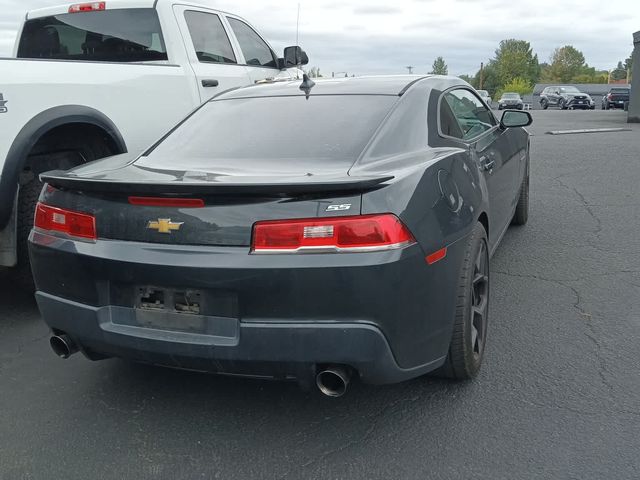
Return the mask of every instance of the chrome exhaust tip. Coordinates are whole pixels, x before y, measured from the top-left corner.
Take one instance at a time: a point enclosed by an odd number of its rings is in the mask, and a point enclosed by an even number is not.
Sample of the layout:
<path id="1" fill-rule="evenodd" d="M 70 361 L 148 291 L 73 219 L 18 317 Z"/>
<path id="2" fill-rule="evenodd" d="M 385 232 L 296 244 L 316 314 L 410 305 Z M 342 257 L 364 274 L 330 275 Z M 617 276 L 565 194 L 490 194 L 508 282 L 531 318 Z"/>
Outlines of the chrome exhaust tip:
<path id="1" fill-rule="evenodd" d="M 55 354 L 61 358 L 66 359 L 75 353 L 79 351 L 78 347 L 75 343 L 69 336 L 65 334 L 55 335 L 50 338 L 50 345 Z"/>
<path id="2" fill-rule="evenodd" d="M 351 370 L 346 367 L 338 365 L 339 366 L 331 366 L 318 372 L 316 376 L 316 384 L 321 393 L 327 396 L 335 398 L 341 397 L 346 393 L 351 377 Z"/>

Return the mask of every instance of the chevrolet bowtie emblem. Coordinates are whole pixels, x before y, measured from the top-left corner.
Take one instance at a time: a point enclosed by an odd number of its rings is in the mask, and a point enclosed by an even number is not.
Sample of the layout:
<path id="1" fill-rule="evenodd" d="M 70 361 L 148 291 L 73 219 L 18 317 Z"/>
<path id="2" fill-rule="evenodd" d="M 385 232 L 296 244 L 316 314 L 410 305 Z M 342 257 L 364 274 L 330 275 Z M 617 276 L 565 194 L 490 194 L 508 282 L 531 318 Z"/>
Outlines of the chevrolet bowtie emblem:
<path id="1" fill-rule="evenodd" d="M 149 221 L 146 228 L 156 230 L 158 233 L 169 234 L 173 231 L 178 231 L 184 223 L 182 222 L 172 222 L 171 219 L 159 219 L 156 221 Z"/>

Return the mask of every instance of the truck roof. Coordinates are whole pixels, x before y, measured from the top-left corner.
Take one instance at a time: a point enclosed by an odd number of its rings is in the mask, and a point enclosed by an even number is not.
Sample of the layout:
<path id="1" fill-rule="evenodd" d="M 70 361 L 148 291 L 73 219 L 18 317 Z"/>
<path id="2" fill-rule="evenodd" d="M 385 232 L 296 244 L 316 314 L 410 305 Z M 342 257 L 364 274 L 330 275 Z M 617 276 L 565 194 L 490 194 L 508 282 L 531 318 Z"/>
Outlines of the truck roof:
<path id="1" fill-rule="evenodd" d="M 105 0 L 107 10 L 120 9 L 145 8 L 154 8 L 159 4 L 169 3 L 170 4 L 185 4 L 190 6 L 194 6 L 212 9 L 212 10 L 221 11 L 215 7 L 214 2 L 205 0 L 195 1 L 181 2 L 177 0 Z M 51 7 L 36 9 L 27 12 L 26 19 L 31 19 L 55 15 L 65 14 L 69 12 L 69 6 L 84 3 L 94 3 L 85 1 L 75 1 Z"/>

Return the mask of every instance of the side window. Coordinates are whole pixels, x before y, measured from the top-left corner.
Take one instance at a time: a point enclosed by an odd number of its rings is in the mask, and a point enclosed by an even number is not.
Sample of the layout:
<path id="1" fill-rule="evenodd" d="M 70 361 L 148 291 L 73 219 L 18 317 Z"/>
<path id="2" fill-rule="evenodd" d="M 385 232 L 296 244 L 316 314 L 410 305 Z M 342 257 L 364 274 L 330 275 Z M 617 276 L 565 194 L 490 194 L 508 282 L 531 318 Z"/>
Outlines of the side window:
<path id="1" fill-rule="evenodd" d="M 227 17 L 232 29 L 235 34 L 246 61 L 247 65 L 275 68 L 277 67 L 276 59 L 271 49 L 254 30 L 245 23 L 235 18 Z"/>
<path id="2" fill-rule="evenodd" d="M 468 90 L 464 89 L 455 89 L 445 94 L 441 102 L 441 130 L 445 134 L 466 140 L 474 138 L 495 126 L 496 122 L 492 114 L 476 96 Z M 450 127 L 450 133 L 447 133 L 445 127 L 445 120 L 449 125 L 452 121 L 451 118 L 445 118 L 450 115 L 453 116 L 457 124 L 458 128 Z"/>
<path id="3" fill-rule="evenodd" d="M 200 62 L 211 63 L 219 63 L 236 64 L 236 59 L 228 37 L 220 19 L 217 15 L 213 14 L 195 11 L 186 11 L 184 15 L 195 50 L 197 57 Z"/>

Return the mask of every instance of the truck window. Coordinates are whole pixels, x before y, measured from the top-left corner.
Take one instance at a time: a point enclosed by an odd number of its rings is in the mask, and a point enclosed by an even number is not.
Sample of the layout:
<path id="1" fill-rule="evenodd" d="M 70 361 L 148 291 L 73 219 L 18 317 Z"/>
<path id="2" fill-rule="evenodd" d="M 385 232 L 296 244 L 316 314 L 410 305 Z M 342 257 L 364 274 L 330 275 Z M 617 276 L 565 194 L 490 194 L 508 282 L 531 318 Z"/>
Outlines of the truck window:
<path id="1" fill-rule="evenodd" d="M 168 59 L 157 12 L 153 9 L 118 9 L 112 10 L 64 14 L 26 20 L 18 49 L 18 58 L 118 62 L 131 62 L 160 61 Z"/>
<path id="2" fill-rule="evenodd" d="M 218 15 L 195 11 L 186 11 L 184 15 L 195 50 L 197 57 L 200 62 L 211 63 L 227 63 L 236 64 L 236 58 L 226 32 Z"/>
<path id="3" fill-rule="evenodd" d="M 245 59 L 247 65 L 253 66 L 275 68 L 277 67 L 276 59 L 271 49 L 254 30 L 245 23 L 237 19 L 231 17 L 227 17 L 230 24 L 235 34 Z"/>

